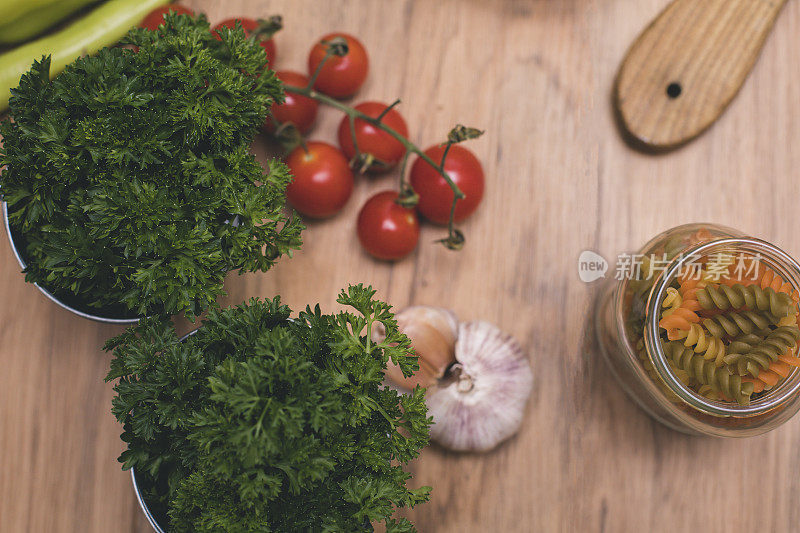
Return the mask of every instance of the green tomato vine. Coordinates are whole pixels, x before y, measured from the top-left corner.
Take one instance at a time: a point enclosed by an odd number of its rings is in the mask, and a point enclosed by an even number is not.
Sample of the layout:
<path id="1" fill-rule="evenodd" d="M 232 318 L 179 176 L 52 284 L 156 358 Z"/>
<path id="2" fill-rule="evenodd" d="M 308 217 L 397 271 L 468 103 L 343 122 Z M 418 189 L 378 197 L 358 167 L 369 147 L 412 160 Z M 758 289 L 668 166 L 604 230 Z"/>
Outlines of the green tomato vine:
<path id="1" fill-rule="evenodd" d="M 455 227 L 455 211 L 457 203 L 466 196 L 445 170 L 445 163 L 450 147 L 454 144 L 479 137 L 484 132 L 475 128 L 457 125 L 449 132 L 441 160 L 437 162 L 432 159 L 418 146 L 406 137 L 382 122 L 383 117 L 401 102 L 399 98 L 387 106 L 379 116 L 372 117 L 348 105 L 315 90 L 314 85 L 325 63 L 333 56 L 345 56 L 349 49 L 344 39 L 338 37 L 324 43 L 327 47 L 326 54 L 311 76 L 308 84 L 304 87 L 283 86 L 286 92 L 308 97 L 320 103 L 338 110 L 346 115 L 349 121 L 352 138 L 356 153 L 351 164 L 358 172 L 363 173 L 374 165 L 383 164 L 371 155 L 363 153 L 359 148 L 355 133 L 355 119 L 361 120 L 385 132 L 402 144 L 406 151 L 400 169 L 399 195 L 396 203 L 407 207 L 415 207 L 420 199 L 406 179 L 406 169 L 408 160 L 411 154 L 415 154 L 426 162 L 442 176 L 454 193 L 448 224 L 448 236 L 438 241 L 451 250 L 461 250 L 465 242 L 464 233 Z M 295 139 L 300 138 L 297 133 Z"/>

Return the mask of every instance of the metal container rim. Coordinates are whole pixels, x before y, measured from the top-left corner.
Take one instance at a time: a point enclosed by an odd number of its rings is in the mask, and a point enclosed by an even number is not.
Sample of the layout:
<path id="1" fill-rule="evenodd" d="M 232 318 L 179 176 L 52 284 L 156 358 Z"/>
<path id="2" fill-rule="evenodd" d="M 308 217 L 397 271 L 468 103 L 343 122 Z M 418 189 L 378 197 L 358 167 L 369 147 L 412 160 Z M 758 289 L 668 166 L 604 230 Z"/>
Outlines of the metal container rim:
<path id="1" fill-rule="evenodd" d="M 80 317 L 102 323 L 128 325 L 137 323 L 141 318 L 116 318 L 106 317 L 89 313 L 76 309 L 62 301 L 46 289 L 37 283 L 34 283 L 37 289 L 46 297 L 60 307 Z M 8 213 L 8 208 L 7 204 L 4 200 L 2 203 L 2 213 L 7 236 L 13 253 L 18 263 L 23 270 L 28 267 L 18 248 L 11 229 Z"/>
<path id="2" fill-rule="evenodd" d="M 683 384 L 670 369 L 664 349 L 659 341 L 660 335 L 658 321 L 654 317 L 659 316 L 660 305 L 667 288 L 683 266 L 689 261 L 702 256 L 714 248 L 735 247 L 742 248 L 746 250 L 753 249 L 763 252 L 771 259 L 778 261 L 795 272 L 795 277 L 800 277 L 800 265 L 788 254 L 776 246 L 766 241 L 750 237 L 716 239 L 704 242 L 691 247 L 673 261 L 659 274 L 652 288 L 647 306 L 648 319 L 646 329 L 645 342 L 653 360 L 654 365 L 667 386 L 682 400 L 694 408 L 712 415 L 727 417 L 757 416 L 767 413 L 797 394 L 800 389 L 800 379 L 797 379 L 797 371 L 794 372 L 794 382 L 790 386 L 777 389 L 762 400 L 747 406 L 735 406 L 710 400 L 696 393 Z"/>

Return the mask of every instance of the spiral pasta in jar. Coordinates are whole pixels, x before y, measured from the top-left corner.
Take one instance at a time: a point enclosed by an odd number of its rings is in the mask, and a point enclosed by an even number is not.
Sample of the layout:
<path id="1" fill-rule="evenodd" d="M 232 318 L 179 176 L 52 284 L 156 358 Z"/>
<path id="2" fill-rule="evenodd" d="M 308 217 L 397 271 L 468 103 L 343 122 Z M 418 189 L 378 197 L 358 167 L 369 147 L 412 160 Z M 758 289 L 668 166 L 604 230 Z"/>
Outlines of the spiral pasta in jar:
<path id="1" fill-rule="evenodd" d="M 729 228 L 708 224 L 690 224 L 668 230 L 647 243 L 639 253 L 628 256 L 631 269 L 606 285 L 597 302 L 596 330 L 601 351 L 622 388 L 654 418 L 679 431 L 697 434 L 733 437 L 757 435 L 779 426 L 800 410 L 800 358 L 797 351 L 800 338 L 800 264 L 776 246 Z"/>

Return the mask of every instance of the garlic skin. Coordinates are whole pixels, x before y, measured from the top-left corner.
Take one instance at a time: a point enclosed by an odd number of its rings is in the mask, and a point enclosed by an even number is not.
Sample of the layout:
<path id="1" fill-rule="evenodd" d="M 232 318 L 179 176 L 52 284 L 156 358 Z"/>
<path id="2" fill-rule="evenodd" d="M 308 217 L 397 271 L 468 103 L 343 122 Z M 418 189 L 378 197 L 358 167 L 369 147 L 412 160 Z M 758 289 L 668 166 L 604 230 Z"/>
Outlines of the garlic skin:
<path id="1" fill-rule="evenodd" d="M 516 433 L 522 421 L 525 407 L 532 389 L 532 371 L 526 355 L 519 343 L 512 337 L 491 324 L 483 321 L 460 323 L 455 348 L 456 363 L 450 371 L 452 379 L 444 379 L 427 391 L 426 398 L 430 414 L 434 420 L 430 436 L 445 447 L 459 451 L 488 451 Z"/>
<path id="2" fill-rule="evenodd" d="M 454 345 L 458 336 L 458 319 L 454 312 L 448 309 L 432 306 L 419 305 L 406 308 L 396 315 L 396 319 L 400 330 L 404 332 L 409 328 L 421 325 L 427 325 L 435 329 L 441 335 L 443 340 L 450 346 Z"/>
<path id="3" fill-rule="evenodd" d="M 414 351 L 418 357 L 420 369 L 409 377 L 404 377 L 399 367 L 389 360 L 385 375 L 391 382 L 406 392 L 419 385 L 426 388 L 433 386 L 444 375 L 446 371 L 455 361 L 455 345 L 458 334 L 458 319 L 452 311 L 443 308 L 428 306 L 412 306 L 401 311 L 395 316 L 399 330 L 410 338 Z M 382 324 L 378 323 L 372 333 L 372 339 L 376 342 L 381 342 L 385 337 L 385 329 Z"/>

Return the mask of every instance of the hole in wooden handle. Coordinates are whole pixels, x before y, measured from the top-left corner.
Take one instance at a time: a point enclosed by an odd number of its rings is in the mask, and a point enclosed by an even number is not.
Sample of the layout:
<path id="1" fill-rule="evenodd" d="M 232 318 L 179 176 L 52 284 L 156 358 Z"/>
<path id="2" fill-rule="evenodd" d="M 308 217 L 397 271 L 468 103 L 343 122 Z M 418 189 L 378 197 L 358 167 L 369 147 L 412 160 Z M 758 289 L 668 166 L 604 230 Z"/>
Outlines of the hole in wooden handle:
<path id="1" fill-rule="evenodd" d="M 682 87 L 680 83 L 676 82 L 672 82 L 667 86 L 666 90 L 666 94 L 672 99 L 676 99 L 681 95 L 682 91 Z"/>

